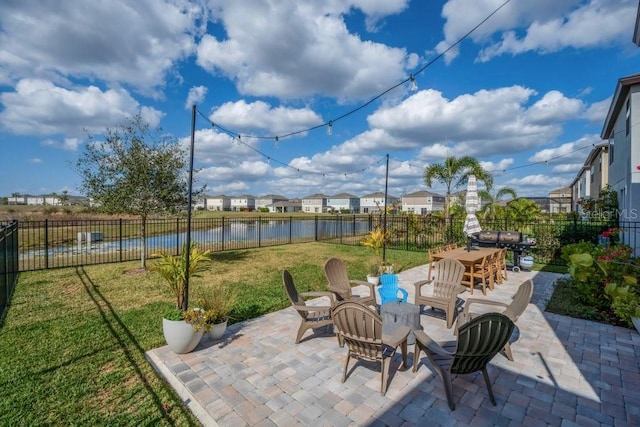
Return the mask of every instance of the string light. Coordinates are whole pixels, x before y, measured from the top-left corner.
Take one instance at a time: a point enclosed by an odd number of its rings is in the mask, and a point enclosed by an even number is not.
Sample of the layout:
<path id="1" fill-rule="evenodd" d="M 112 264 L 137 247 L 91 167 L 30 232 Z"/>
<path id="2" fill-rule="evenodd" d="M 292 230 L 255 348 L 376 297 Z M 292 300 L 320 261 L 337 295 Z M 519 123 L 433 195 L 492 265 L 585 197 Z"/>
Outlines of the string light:
<path id="1" fill-rule="evenodd" d="M 276 149 L 279 148 L 279 138 L 277 135 L 275 138 L 275 143 L 274 145 Z"/>
<path id="2" fill-rule="evenodd" d="M 328 123 L 327 130 L 327 135 L 331 136 L 333 131 L 333 122 L 331 119 Z"/>
<path id="3" fill-rule="evenodd" d="M 414 76 L 412 73 L 409 78 L 410 80 L 410 90 L 413 91 L 417 91 L 418 87 Z"/>

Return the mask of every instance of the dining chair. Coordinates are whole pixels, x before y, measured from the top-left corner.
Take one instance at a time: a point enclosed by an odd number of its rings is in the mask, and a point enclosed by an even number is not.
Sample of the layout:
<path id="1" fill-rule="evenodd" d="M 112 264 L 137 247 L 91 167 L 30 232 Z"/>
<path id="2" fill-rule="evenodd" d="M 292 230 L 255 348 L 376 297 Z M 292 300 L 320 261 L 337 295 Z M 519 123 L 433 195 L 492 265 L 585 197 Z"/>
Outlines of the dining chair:
<path id="1" fill-rule="evenodd" d="M 470 295 L 472 294 L 476 283 L 476 279 L 478 279 L 481 285 L 483 294 L 486 295 L 486 290 L 487 286 L 492 290 L 494 284 L 492 275 L 493 273 L 493 269 L 491 265 L 492 261 L 492 255 L 487 255 L 481 259 L 481 261 L 473 265 L 473 273 L 471 270 L 465 271 L 464 276 L 463 283 L 469 286 Z"/>

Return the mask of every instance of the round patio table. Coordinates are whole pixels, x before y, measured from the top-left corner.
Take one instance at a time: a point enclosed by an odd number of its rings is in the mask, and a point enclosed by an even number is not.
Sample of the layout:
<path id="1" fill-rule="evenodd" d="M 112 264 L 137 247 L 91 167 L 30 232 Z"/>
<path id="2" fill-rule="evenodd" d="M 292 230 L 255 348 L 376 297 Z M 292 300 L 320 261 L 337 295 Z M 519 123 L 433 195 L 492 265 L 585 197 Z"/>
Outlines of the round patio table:
<path id="1" fill-rule="evenodd" d="M 382 330 L 383 334 L 393 335 L 399 325 L 404 325 L 409 327 L 412 331 L 409 335 L 407 341 L 408 344 L 415 344 L 414 330 L 422 330 L 420 322 L 420 307 L 413 304 L 396 301 L 392 301 L 381 305 L 380 310 L 380 314 L 382 318 Z"/>

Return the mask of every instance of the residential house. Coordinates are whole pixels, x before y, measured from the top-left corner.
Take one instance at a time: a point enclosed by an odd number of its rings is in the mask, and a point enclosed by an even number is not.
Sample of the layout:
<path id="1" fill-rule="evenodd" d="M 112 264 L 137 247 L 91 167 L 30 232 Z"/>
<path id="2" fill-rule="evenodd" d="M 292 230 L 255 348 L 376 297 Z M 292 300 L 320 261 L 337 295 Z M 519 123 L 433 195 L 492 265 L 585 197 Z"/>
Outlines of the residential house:
<path id="1" fill-rule="evenodd" d="M 400 202 L 399 198 L 394 196 L 388 195 L 387 196 L 385 204 L 385 192 L 375 192 L 364 196 L 360 198 L 360 212 L 367 214 L 383 212 L 386 205 L 387 207 L 391 206 L 394 210 L 396 204 Z"/>
<path id="2" fill-rule="evenodd" d="M 24 195 L 18 195 L 16 196 L 11 196 L 7 198 L 7 203 L 10 205 L 26 205 L 27 203 L 26 196 Z"/>
<path id="3" fill-rule="evenodd" d="M 303 198 L 301 202 L 302 207 L 302 211 L 306 213 L 325 213 L 327 210 L 327 202 L 328 196 L 321 194 L 317 193 Z"/>
<path id="4" fill-rule="evenodd" d="M 255 197 L 251 195 L 245 194 L 247 195 L 236 196 L 232 196 L 230 199 L 231 202 L 230 207 L 232 211 L 255 211 Z"/>
<path id="5" fill-rule="evenodd" d="M 267 208 L 271 205 L 277 202 L 289 200 L 287 198 L 281 195 L 274 195 L 270 194 L 268 195 L 260 196 L 255 199 L 255 210 L 259 210 L 263 208 Z"/>
<path id="6" fill-rule="evenodd" d="M 426 214 L 436 211 L 443 211 L 445 201 L 445 197 L 441 195 L 427 191 L 422 190 L 414 192 L 402 196 L 402 212 L 421 214 L 419 215 Z"/>
<path id="7" fill-rule="evenodd" d="M 620 221 L 637 221 L 640 210 L 640 129 L 637 125 L 640 121 L 640 74 L 619 78 L 601 133 L 601 138 L 609 142 L 609 155 L 608 182 L 617 195 Z M 635 247 L 636 254 L 640 254 L 640 229 L 634 227 L 621 233 L 621 238 L 624 243 L 635 245 L 637 241 L 639 246 Z"/>
<path id="8" fill-rule="evenodd" d="M 330 196 L 327 200 L 327 209 L 331 211 L 337 212 L 358 213 L 360 212 L 360 198 L 352 194 L 348 193 L 341 193 L 333 196 Z"/>
<path id="9" fill-rule="evenodd" d="M 272 204 L 268 205 L 269 212 L 281 213 L 285 213 L 302 212 L 302 201 L 299 199 L 292 199 L 288 200 L 278 201 Z"/>
<path id="10" fill-rule="evenodd" d="M 582 167 L 571 184 L 572 210 L 579 213 L 582 212 L 581 204 L 582 200 L 592 198 L 597 198 L 601 190 L 608 184 L 609 142 L 604 142 L 595 145 L 589 154 Z"/>
<path id="11" fill-rule="evenodd" d="M 565 187 L 563 188 L 554 190 L 549 193 L 548 204 L 548 213 L 567 213 L 571 211 L 572 199 L 572 191 L 571 187 Z"/>
<path id="12" fill-rule="evenodd" d="M 553 213 L 570 212 L 572 204 L 572 186 L 551 191 L 548 197 L 527 197 L 525 198 L 532 201 L 538 205 L 543 213 Z"/>
<path id="13" fill-rule="evenodd" d="M 205 196 L 205 206 L 207 210 L 220 211 L 231 211 L 231 197 L 224 195 L 219 195 L 215 196 Z"/>

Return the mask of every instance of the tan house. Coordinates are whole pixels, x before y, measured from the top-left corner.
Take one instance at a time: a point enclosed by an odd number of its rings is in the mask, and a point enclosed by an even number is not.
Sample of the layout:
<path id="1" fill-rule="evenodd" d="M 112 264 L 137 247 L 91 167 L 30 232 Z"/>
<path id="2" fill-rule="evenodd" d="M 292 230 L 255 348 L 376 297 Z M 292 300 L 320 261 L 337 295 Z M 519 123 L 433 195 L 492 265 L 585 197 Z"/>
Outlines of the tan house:
<path id="1" fill-rule="evenodd" d="M 365 214 L 369 213 L 374 213 L 383 212 L 385 206 L 389 207 L 390 206 L 394 207 L 400 200 L 398 197 L 387 195 L 385 204 L 385 196 L 384 192 L 376 192 L 364 196 L 360 198 L 360 212 Z"/>
<path id="2" fill-rule="evenodd" d="M 325 213 L 327 210 L 327 202 L 328 196 L 323 194 L 317 193 L 312 195 L 302 198 L 302 211 L 306 213 Z"/>
<path id="3" fill-rule="evenodd" d="M 417 214 L 421 215 L 430 213 L 436 211 L 441 211 L 444 209 L 445 197 L 441 195 L 423 190 L 413 192 L 402 196 L 402 211 L 404 212 Z"/>
<path id="4" fill-rule="evenodd" d="M 579 213 L 582 212 L 581 201 L 590 198 L 597 198 L 604 187 L 608 184 L 609 164 L 609 142 L 604 142 L 596 144 L 589 154 L 578 174 L 571 184 L 572 210 Z"/>
<path id="5" fill-rule="evenodd" d="M 205 207 L 207 210 L 220 211 L 230 211 L 231 207 L 231 197 L 224 195 L 219 195 L 215 196 L 205 196 Z"/>

